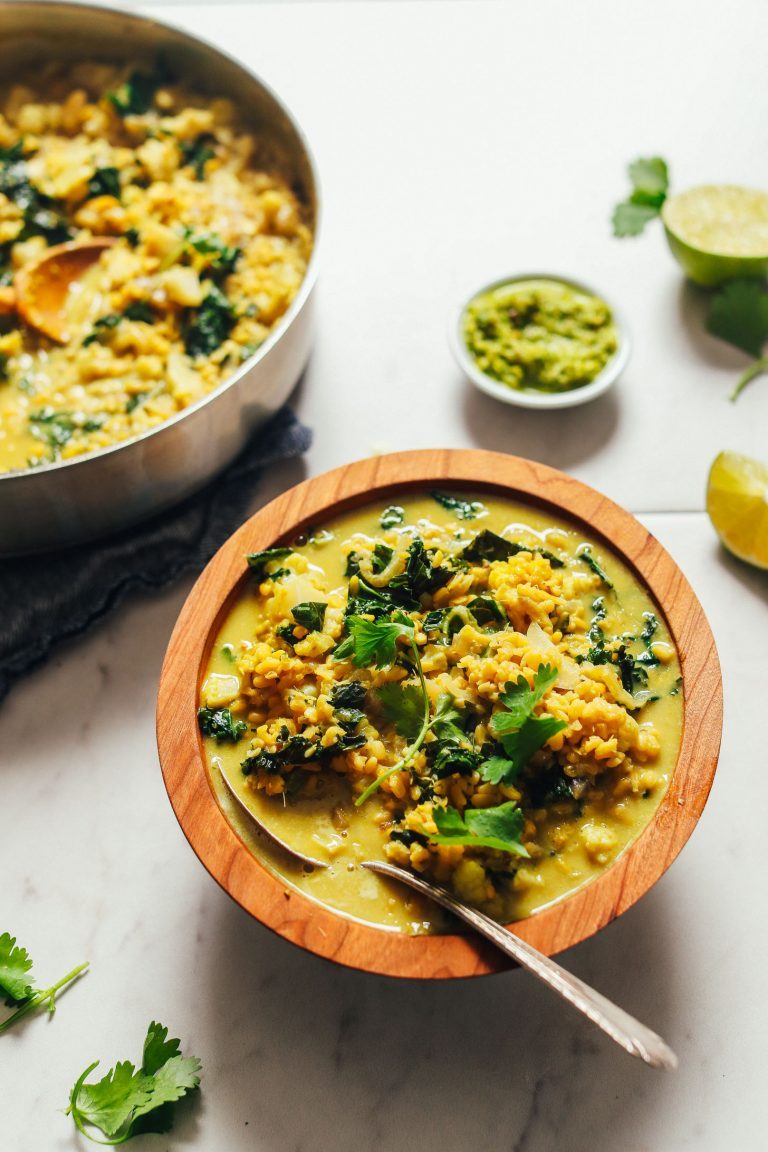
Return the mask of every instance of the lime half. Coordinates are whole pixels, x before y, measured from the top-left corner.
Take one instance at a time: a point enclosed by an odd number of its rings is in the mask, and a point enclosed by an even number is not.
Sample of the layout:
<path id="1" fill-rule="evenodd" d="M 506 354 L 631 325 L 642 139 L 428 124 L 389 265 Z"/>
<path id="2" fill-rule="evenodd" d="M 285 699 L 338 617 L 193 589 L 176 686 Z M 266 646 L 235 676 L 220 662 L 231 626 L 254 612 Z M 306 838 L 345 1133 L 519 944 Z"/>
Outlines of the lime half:
<path id="1" fill-rule="evenodd" d="M 763 569 L 768 569 L 768 465 L 748 457 L 728 451 L 720 453 L 713 463 L 708 478 L 706 505 L 710 519 L 724 546 L 738 558 Z"/>
<path id="2" fill-rule="evenodd" d="M 768 275 L 768 193 L 732 185 L 704 185 L 667 198 L 661 212 L 670 249 L 688 277 L 696 283 L 706 286 L 715 286 L 731 279 L 759 277 Z"/>

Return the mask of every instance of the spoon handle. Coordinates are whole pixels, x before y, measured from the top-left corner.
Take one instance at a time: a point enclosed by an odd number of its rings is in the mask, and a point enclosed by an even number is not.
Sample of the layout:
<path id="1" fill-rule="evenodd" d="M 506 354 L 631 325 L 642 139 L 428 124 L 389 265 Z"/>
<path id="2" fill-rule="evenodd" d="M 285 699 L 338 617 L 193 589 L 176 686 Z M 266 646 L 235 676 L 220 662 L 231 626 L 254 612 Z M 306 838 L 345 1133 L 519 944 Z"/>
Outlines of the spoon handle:
<path id="1" fill-rule="evenodd" d="M 444 889 L 431 884 L 410 872 L 385 862 L 371 861 L 362 865 L 370 870 L 401 881 L 444 907 L 464 921 L 537 978 L 560 995 L 629 1053 L 655 1068 L 672 1069 L 677 1068 L 678 1058 L 660 1036 L 552 960 L 479 911 L 462 903 Z"/>

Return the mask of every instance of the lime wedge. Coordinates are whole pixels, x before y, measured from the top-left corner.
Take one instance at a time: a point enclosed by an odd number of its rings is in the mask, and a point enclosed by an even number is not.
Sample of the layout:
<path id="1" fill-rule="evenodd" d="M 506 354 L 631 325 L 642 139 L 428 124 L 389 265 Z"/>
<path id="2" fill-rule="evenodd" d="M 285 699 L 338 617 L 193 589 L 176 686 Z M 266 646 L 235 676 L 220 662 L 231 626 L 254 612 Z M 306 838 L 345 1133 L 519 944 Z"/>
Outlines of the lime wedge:
<path id="1" fill-rule="evenodd" d="M 710 519 L 724 546 L 738 558 L 763 569 L 768 569 L 768 465 L 737 453 L 725 451 L 720 453 L 713 463 L 708 478 L 706 505 Z"/>
<path id="2" fill-rule="evenodd" d="M 759 277 L 768 275 L 768 193 L 732 185 L 707 185 L 694 188 L 666 199 L 661 212 L 669 247 L 688 277 L 695 282 L 707 286 L 715 286 L 729 279 Z"/>

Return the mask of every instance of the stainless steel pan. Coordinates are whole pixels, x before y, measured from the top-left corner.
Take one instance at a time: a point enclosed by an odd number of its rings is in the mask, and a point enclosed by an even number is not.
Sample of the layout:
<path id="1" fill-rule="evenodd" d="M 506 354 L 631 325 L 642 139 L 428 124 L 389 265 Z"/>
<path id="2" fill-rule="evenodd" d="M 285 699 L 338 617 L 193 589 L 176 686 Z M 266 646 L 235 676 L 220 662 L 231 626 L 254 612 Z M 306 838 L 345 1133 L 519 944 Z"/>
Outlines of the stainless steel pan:
<path id="1" fill-rule="evenodd" d="M 267 134 L 297 192 L 308 207 L 316 245 L 302 287 L 284 318 L 257 352 L 213 392 L 168 421 L 130 441 L 84 456 L 18 473 L 0 474 L 0 556 L 50 550 L 98 537 L 137 522 L 176 503 L 209 481 L 239 453 L 251 432 L 268 420 L 282 405 L 301 374 L 309 354 L 312 335 L 312 297 L 316 277 L 319 224 L 319 194 L 316 168 L 301 130 L 275 94 L 250 71 L 207 42 L 151 18 L 87 4 L 0 0 L 0 76 L 4 83 L 48 60 L 154 61 L 161 52 L 175 73 L 188 79 L 197 90 L 232 98 L 247 124 Z"/>

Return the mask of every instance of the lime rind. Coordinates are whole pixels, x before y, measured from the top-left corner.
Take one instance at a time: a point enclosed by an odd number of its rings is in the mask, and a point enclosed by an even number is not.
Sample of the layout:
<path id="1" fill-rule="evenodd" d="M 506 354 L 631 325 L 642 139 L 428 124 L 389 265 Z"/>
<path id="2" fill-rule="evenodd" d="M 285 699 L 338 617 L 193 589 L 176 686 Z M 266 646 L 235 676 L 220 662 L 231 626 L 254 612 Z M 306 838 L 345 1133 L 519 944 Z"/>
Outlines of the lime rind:
<path id="1" fill-rule="evenodd" d="M 757 460 L 732 452 L 723 452 L 715 460 L 710 471 L 707 489 L 707 511 L 714 528 L 725 548 L 738 558 L 763 569 L 768 569 L 768 466 Z"/>
<path id="2" fill-rule="evenodd" d="M 735 278 L 758 278 L 768 275 L 768 192 L 731 185 L 703 185 L 669 197 L 664 204 L 661 213 L 667 239 L 670 249 L 688 277 L 702 286 L 713 287 Z"/>

